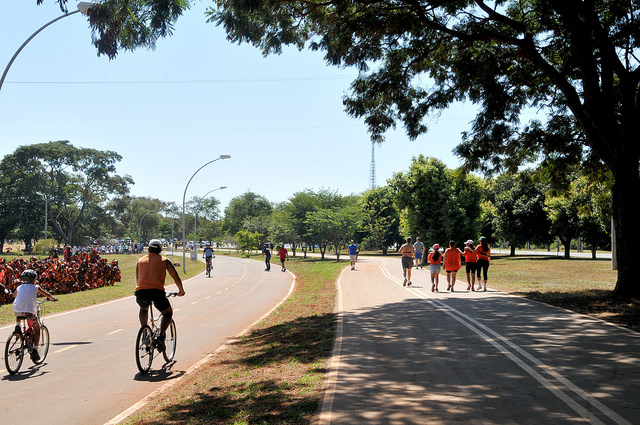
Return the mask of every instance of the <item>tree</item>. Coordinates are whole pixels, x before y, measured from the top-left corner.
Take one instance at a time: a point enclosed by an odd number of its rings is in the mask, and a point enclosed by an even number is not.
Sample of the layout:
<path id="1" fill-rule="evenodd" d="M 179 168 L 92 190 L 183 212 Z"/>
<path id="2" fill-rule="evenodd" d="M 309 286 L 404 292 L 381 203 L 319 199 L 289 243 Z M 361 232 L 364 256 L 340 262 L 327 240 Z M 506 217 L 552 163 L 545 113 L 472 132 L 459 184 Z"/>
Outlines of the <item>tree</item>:
<path id="1" fill-rule="evenodd" d="M 243 228 L 243 224 L 245 220 L 253 218 L 266 217 L 270 215 L 273 207 L 269 201 L 262 196 L 250 191 L 233 198 L 225 209 L 224 226 L 224 230 L 230 234 L 234 234 Z"/>
<path id="2" fill-rule="evenodd" d="M 219 0 L 208 12 L 208 20 L 224 27 L 231 42 L 251 42 L 266 54 L 281 52 L 284 44 L 324 51 L 329 65 L 357 67 L 361 72 L 344 101 L 348 114 L 365 119 L 374 141 L 383 141 L 384 133 L 401 121 L 412 140 L 429 130 L 424 118 L 466 98 L 481 106 L 470 133 L 458 151 L 465 159 L 467 168 L 500 167 L 505 161 L 526 163 L 536 159 L 531 154 L 547 155 L 569 150 L 567 144 L 549 145 L 543 152 L 533 138 L 522 137 L 520 119 L 523 108 L 547 108 L 554 117 L 565 115 L 575 121 L 584 137 L 573 141 L 586 161 L 602 161 L 613 175 L 612 208 L 618 269 L 617 294 L 625 297 L 640 296 L 633 262 L 635 245 L 640 236 L 640 223 L 635 217 L 635 195 L 639 186 L 640 144 L 636 142 L 640 123 L 640 78 L 637 52 L 640 42 L 640 6 L 639 2 L 560 0 L 441 1 L 437 0 L 330 0 L 319 2 L 300 0 Z M 159 37 L 170 33 L 172 22 L 189 7 L 186 1 L 107 0 L 89 14 L 99 52 L 114 56 L 117 48 L 130 49 L 137 45 L 148 46 Z"/>
<path id="3" fill-rule="evenodd" d="M 360 211 L 356 206 L 353 205 L 341 208 L 332 208 L 320 209 L 308 213 L 305 221 L 308 226 L 308 236 L 320 246 L 321 260 L 324 260 L 325 253 L 328 246 L 333 246 L 338 262 L 340 258 L 340 251 L 353 236 L 357 230 L 357 224 L 360 220 Z"/>
<path id="4" fill-rule="evenodd" d="M 545 189 L 540 185 L 533 184 L 524 174 L 515 179 L 509 175 L 505 174 L 498 177 L 492 184 L 490 198 L 495 209 L 495 215 L 494 224 L 496 232 L 501 239 L 509 243 L 511 250 L 511 256 L 515 255 L 515 248 L 523 246 L 526 242 L 541 243 L 546 243 L 550 241 L 550 225 L 545 208 Z"/>
<path id="5" fill-rule="evenodd" d="M 300 0 L 268 0 L 260 2 L 221 0 L 209 12 L 209 20 L 225 27 L 230 41 L 254 43 L 265 54 L 280 52 L 284 44 L 303 48 L 308 41 L 311 48 L 324 51 L 327 63 L 340 66 L 356 66 L 362 71 L 345 102 L 347 112 L 355 117 L 364 117 L 374 140 L 381 141 L 385 132 L 401 121 L 412 139 L 428 130 L 424 117 L 465 98 L 481 106 L 466 142 L 457 152 L 463 155 L 469 168 L 501 166 L 505 161 L 525 163 L 534 160 L 532 154 L 548 155 L 571 149 L 565 142 L 542 151 L 534 139 L 522 136 L 520 120 L 522 110 L 529 107 L 546 108 L 554 115 L 570 114 L 585 137 L 569 142 L 580 148 L 580 156 L 589 161 L 602 161 L 613 175 L 612 214 L 615 229 L 618 276 L 615 292 L 624 297 L 640 296 L 640 285 L 635 278 L 633 259 L 635 241 L 640 238 L 640 224 L 635 218 L 635 194 L 639 185 L 640 144 L 636 142 L 640 127 L 640 77 L 637 50 L 640 45 L 640 6 L 637 2 L 560 0 L 510 0 L 487 2 L 482 0 L 453 2 L 406 0 L 402 1 L 332 0 L 317 3 Z"/>
<path id="6" fill-rule="evenodd" d="M 359 200 L 359 207 L 362 212 L 362 227 L 363 245 L 375 249 L 382 249 L 383 255 L 387 255 L 388 247 L 401 241 L 399 230 L 400 215 L 394 204 L 394 195 L 392 189 L 388 186 L 378 188 L 372 189 L 364 193 Z"/>
<path id="7" fill-rule="evenodd" d="M 74 244 L 76 240 L 76 231 L 81 229 L 84 222 L 93 213 L 101 210 L 100 205 L 106 202 L 109 196 L 126 194 L 133 181 L 129 176 L 122 177 L 115 174 L 115 163 L 121 160 L 121 156 L 112 151 L 101 151 L 93 149 L 73 147 L 67 140 L 18 147 L 14 153 L 6 156 L 3 160 L 5 170 L 11 170 L 12 177 L 19 186 L 28 181 L 37 181 L 36 188 L 29 184 L 32 190 L 22 195 L 31 199 L 47 200 L 48 206 L 48 219 L 51 226 L 67 244 Z"/>
<path id="8" fill-rule="evenodd" d="M 405 212 L 406 229 L 407 235 L 419 236 L 428 244 L 436 243 L 444 244 L 451 240 L 456 240 L 460 244 L 471 237 L 475 239 L 479 232 L 480 206 L 483 194 L 481 186 L 475 177 L 465 176 L 450 169 L 441 161 L 420 155 L 412 161 L 408 171 L 395 173 L 389 184 L 396 194 L 396 205 Z"/>

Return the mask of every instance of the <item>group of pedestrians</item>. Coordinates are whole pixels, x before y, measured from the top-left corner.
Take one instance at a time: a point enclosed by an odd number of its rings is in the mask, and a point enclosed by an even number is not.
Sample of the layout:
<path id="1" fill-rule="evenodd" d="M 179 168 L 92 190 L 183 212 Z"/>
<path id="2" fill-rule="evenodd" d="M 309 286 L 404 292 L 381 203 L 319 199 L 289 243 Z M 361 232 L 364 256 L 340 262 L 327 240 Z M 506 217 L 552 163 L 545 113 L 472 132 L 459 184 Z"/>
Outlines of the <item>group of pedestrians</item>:
<path id="1" fill-rule="evenodd" d="M 463 250 L 456 247 L 455 241 L 449 241 L 449 247 L 443 251 L 437 242 L 430 249 L 426 260 L 429 264 L 430 280 L 432 284 L 431 291 L 435 292 L 439 291 L 439 279 L 442 266 L 444 266 L 447 282 L 447 291 L 454 292 L 458 272 L 462 267 L 463 258 L 466 267 L 467 289 L 473 291 L 487 290 L 488 270 L 490 262 L 490 254 L 491 250 L 485 237 L 481 237 L 477 245 L 471 240 L 467 240 Z M 412 267 L 422 268 L 426 246 L 417 237 L 415 244 L 412 244 L 412 237 L 407 237 L 405 242 L 398 251 L 401 255 L 401 260 L 403 272 L 403 286 L 412 286 Z M 477 289 L 476 285 L 476 275 L 477 277 Z"/>

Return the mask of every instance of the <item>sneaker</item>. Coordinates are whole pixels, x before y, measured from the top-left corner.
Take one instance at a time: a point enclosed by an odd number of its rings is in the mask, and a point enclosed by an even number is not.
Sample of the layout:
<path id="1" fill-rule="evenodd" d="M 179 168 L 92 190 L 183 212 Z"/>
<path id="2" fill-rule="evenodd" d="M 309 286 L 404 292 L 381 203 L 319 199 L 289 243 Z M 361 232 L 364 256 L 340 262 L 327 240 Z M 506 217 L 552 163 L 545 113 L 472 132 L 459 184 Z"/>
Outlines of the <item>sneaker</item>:
<path id="1" fill-rule="evenodd" d="M 403 282 L 403 287 L 406 286 L 407 282 L 407 281 L 406 277 Z"/>
<path id="2" fill-rule="evenodd" d="M 408 281 L 407 286 L 411 286 L 412 282 L 410 281 Z"/>
<path id="3" fill-rule="evenodd" d="M 451 284 L 448 284 L 447 291 L 451 289 L 452 289 L 452 288 Z"/>
<path id="4" fill-rule="evenodd" d="M 482 288 L 482 286 L 480 285 L 478 285 L 477 289 L 479 292 Z"/>
<path id="5" fill-rule="evenodd" d="M 159 336 L 156 341 L 156 346 L 159 352 L 164 352 L 166 349 L 165 340 L 165 336 Z"/>
<path id="6" fill-rule="evenodd" d="M 32 349 L 30 356 L 32 360 L 32 361 L 36 362 L 40 360 L 40 357 L 38 352 L 36 348 Z"/>
<path id="7" fill-rule="evenodd" d="M 434 292 L 435 288 L 435 284 L 432 284 L 432 286 L 431 291 Z"/>

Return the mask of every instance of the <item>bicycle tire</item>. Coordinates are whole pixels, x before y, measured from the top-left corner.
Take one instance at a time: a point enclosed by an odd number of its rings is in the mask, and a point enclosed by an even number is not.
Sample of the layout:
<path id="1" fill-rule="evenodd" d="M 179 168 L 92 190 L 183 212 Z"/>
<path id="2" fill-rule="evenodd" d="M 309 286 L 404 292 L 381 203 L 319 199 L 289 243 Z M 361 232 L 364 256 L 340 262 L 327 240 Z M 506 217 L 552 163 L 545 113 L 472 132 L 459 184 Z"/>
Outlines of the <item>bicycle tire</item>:
<path id="1" fill-rule="evenodd" d="M 147 324 L 146 326 L 141 327 L 138 333 L 136 340 L 135 354 L 136 360 L 136 364 L 141 374 L 145 374 L 150 370 L 153 359 L 153 337 L 151 329 Z"/>
<path id="2" fill-rule="evenodd" d="M 8 338 L 5 347 L 4 358 L 7 371 L 12 375 L 18 372 L 22 364 L 24 356 L 24 341 L 22 335 L 14 331 Z"/>
<path id="3" fill-rule="evenodd" d="M 206 268 L 207 273 L 207 277 L 211 278 L 211 274 L 212 266 L 209 264 L 207 264 L 207 270 Z"/>
<path id="4" fill-rule="evenodd" d="M 172 361 L 175 355 L 176 350 L 177 346 L 177 332 L 175 323 L 173 320 L 167 329 L 165 340 L 165 349 L 163 352 L 163 356 L 166 362 Z"/>
<path id="5" fill-rule="evenodd" d="M 38 365 L 43 363 L 48 353 L 49 349 L 50 341 L 48 328 L 44 324 L 40 324 L 40 334 L 39 343 L 36 348 L 41 359 L 32 362 L 37 365 Z"/>

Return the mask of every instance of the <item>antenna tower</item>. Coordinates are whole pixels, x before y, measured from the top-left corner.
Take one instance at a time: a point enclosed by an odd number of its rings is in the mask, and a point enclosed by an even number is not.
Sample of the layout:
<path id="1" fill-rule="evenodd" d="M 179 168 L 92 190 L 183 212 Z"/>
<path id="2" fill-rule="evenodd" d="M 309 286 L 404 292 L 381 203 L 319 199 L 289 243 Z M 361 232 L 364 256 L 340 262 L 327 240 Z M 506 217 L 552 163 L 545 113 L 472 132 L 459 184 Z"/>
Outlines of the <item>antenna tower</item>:
<path id="1" fill-rule="evenodd" d="M 376 177 L 375 156 L 375 142 L 372 141 L 371 157 L 370 176 L 370 189 L 375 189 L 376 187 Z"/>

